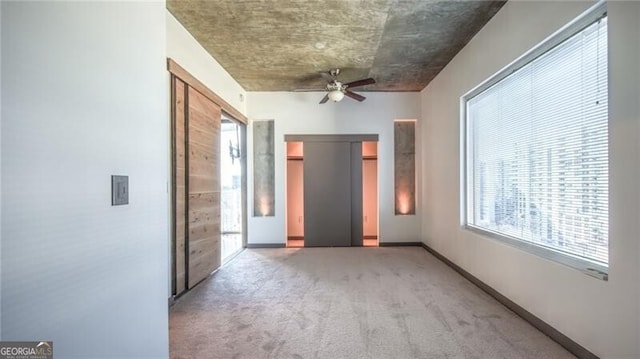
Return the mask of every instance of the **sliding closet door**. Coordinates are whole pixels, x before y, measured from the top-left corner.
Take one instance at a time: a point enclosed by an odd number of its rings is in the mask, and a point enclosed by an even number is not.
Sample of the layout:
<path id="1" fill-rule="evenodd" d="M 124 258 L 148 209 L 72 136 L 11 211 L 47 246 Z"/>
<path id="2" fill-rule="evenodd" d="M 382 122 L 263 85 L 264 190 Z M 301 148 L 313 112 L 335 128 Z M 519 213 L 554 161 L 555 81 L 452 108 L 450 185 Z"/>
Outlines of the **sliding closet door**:
<path id="1" fill-rule="evenodd" d="M 167 59 L 167 67 L 171 75 L 171 80 L 172 200 L 172 293 L 177 296 L 192 288 L 208 276 L 221 265 L 221 197 L 220 164 L 222 111 L 246 125 L 248 121 L 246 117 L 213 92 L 171 59 Z M 245 143 L 241 151 L 235 155 L 245 156 Z M 243 206 L 243 219 L 247 211 Z M 243 167 L 242 172 L 243 179 L 245 174 Z"/>
<path id="2" fill-rule="evenodd" d="M 351 205 L 351 144 L 347 142 L 322 142 L 304 141 L 304 238 L 305 247 L 330 246 L 351 246 L 351 238 L 352 234 L 351 225 L 352 212 Z"/>
<path id="3" fill-rule="evenodd" d="M 172 82 L 172 160 L 173 184 L 172 188 L 173 214 L 173 252 L 172 256 L 173 284 L 172 293 L 178 295 L 191 288 L 204 279 L 214 270 L 220 266 L 221 259 L 220 254 L 221 245 L 220 238 L 220 200 L 219 165 L 221 110 L 219 106 L 174 76 Z"/>
<path id="4" fill-rule="evenodd" d="M 173 76 L 172 107 L 172 136 L 173 186 L 172 190 L 173 204 L 173 259 L 172 264 L 173 268 L 173 295 L 183 293 L 187 288 L 186 277 L 186 186 L 187 179 L 186 176 L 186 118 L 185 114 L 186 84 Z"/>
<path id="5" fill-rule="evenodd" d="M 205 278 L 221 264 L 220 221 L 220 185 L 219 180 L 220 162 L 219 164 L 221 111 L 220 107 L 194 89 L 189 87 L 188 96 L 188 205 L 188 287 L 192 287 Z"/>

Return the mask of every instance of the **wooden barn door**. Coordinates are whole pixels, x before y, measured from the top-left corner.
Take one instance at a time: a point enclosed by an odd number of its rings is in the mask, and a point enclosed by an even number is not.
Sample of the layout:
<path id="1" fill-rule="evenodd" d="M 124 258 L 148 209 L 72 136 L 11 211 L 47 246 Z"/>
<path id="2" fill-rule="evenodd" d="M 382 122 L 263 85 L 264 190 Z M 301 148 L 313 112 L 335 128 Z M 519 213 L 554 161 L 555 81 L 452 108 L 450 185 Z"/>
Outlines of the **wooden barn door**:
<path id="1" fill-rule="evenodd" d="M 192 288 L 207 277 L 221 265 L 221 218 L 220 147 L 222 112 L 245 125 L 249 122 L 245 116 L 171 59 L 167 59 L 167 68 L 171 75 L 171 82 L 172 202 L 172 295 L 177 296 Z M 243 219 L 247 209 L 243 209 Z"/>
<path id="2" fill-rule="evenodd" d="M 219 161 L 221 112 L 220 106 L 175 76 L 172 76 L 172 162 L 173 184 L 172 188 L 173 206 L 173 294 L 178 295 L 193 287 L 205 278 L 221 264 L 220 247 L 220 188 L 219 177 L 220 165 Z"/>
<path id="3" fill-rule="evenodd" d="M 173 177 L 172 186 L 172 226 L 173 237 L 172 244 L 172 294 L 175 295 L 182 293 L 187 289 L 186 278 L 186 240 L 187 236 L 186 221 L 186 187 L 187 180 L 186 173 L 186 132 L 187 127 L 185 105 L 185 100 L 187 96 L 186 89 L 186 85 L 179 79 L 172 77 L 172 173 Z"/>
<path id="4" fill-rule="evenodd" d="M 220 221 L 220 189 L 219 178 L 220 166 L 219 162 L 220 142 L 221 108 L 189 86 L 188 99 L 188 159 L 188 212 L 187 216 L 188 222 L 188 285 L 190 289 L 204 279 L 221 264 Z"/>

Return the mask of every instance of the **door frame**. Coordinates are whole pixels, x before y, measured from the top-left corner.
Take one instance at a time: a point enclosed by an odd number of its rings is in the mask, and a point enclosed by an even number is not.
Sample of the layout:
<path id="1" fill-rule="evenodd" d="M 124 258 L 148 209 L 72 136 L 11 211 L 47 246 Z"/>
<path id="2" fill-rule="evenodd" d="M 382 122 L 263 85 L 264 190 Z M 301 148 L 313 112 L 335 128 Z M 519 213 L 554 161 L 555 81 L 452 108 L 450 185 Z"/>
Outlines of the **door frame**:
<path id="1" fill-rule="evenodd" d="M 362 150 L 354 152 L 354 143 L 371 142 L 379 142 L 379 134 L 284 134 L 284 142 L 313 142 L 332 142 L 351 143 L 351 162 L 354 163 L 354 159 L 359 158 L 359 162 L 362 162 Z M 363 228 L 359 228 L 354 231 L 354 227 L 352 226 L 352 231 L 351 246 L 362 246 L 363 242 Z M 363 193 L 357 193 L 354 198 L 352 192 L 352 201 L 359 201 L 359 206 L 354 209 L 352 205 L 352 222 L 355 214 L 353 211 L 359 208 L 361 213 L 363 209 L 362 203 L 363 197 Z M 354 171 L 353 165 L 351 168 L 352 176 L 356 175 L 357 178 L 352 178 L 352 183 L 356 181 L 362 182 L 362 171 Z M 358 218 L 361 224 L 362 219 Z M 359 236 L 358 239 L 353 238 Z M 285 220 L 285 227 L 287 225 Z M 304 154 L 303 159 L 304 162 Z"/>
<path id="2" fill-rule="evenodd" d="M 284 142 L 352 142 L 379 142 L 379 134 L 284 134 Z"/>

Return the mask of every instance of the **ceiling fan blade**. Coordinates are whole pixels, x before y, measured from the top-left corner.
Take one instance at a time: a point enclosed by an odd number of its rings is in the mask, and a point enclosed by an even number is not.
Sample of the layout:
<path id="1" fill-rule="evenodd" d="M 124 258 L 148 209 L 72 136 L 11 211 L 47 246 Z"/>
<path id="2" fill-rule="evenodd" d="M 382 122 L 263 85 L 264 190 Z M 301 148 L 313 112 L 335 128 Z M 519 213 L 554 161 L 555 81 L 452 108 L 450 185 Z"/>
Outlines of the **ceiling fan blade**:
<path id="1" fill-rule="evenodd" d="M 347 89 L 344 92 L 345 95 L 360 102 L 364 101 L 367 98 L 363 96 L 353 92 Z"/>
<path id="2" fill-rule="evenodd" d="M 329 83 L 333 83 L 335 80 L 331 74 L 327 72 L 320 72 L 320 75 Z"/>
<path id="3" fill-rule="evenodd" d="M 363 79 L 355 81 L 345 84 L 345 86 L 350 87 L 355 87 L 373 84 L 375 84 L 375 80 L 372 78 L 366 78 L 368 79 Z"/>
<path id="4" fill-rule="evenodd" d="M 319 103 L 319 104 L 323 104 L 327 102 L 329 99 L 329 97 L 328 92 Z"/>

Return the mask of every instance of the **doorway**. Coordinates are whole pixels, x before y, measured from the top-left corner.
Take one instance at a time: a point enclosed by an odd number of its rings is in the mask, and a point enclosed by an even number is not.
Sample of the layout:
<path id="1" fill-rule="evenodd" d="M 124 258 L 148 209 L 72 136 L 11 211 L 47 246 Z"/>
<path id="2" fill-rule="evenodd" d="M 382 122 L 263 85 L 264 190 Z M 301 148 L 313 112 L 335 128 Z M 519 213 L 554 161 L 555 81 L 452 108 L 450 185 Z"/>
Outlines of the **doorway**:
<path id="1" fill-rule="evenodd" d="M 220 159 L 221 213 L 221 259 L 224 264 L 244 248 L 246 230 L 245 207 L 246 170 L 245 151 L 245 126 L 223 113 L 221 122 Z"/>
<path id="2" fill-rule="evenodd" d="M 378 142 L 370 141 L 362 141 L 363 187 L 363 246 L 368 246 L 377 247 L 379 243 L 378 238 L 379 229 L 378 226 L 378 148 Z"/>
<path id="3" fill-rule="evenodd" d="M 286 225 L 287 247 L 363 246 L 378 246 L 378 210 L 377 135 L 285 135 L 287 155 L 286 162 Z"/>
<path id="4" fill-rule="evenodd" d="M 295 141 L 286 142 L 287 157 L 286 162 L 287 199 L 286 204 L 286 223 L 287 247 L 304 247 L 304 195 L 303 176 L 304 172 L 303 165 L 303 142 Z"/>

